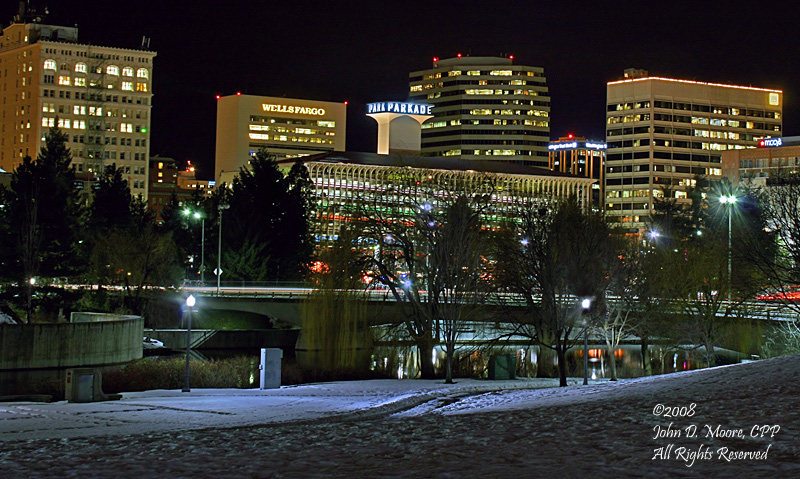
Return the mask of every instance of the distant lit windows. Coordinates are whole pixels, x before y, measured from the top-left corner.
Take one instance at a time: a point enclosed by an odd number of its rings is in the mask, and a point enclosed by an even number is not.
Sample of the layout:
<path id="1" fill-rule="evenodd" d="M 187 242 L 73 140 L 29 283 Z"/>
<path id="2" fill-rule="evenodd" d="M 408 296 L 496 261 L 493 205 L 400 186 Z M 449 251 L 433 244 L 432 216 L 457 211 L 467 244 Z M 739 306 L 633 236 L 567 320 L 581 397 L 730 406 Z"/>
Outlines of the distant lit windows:
<path id="1" fill-rule="evenodd" d="M 51 128 L 55 126 L 54 118 L 48 117 L 42 117 L 42 127 L 49 127 Z"/>
<path id="2" fill-rule="evenodd" d="M 74 80 L 74 84 L 75 86 L 84 87 L 86 86 L 86 78 L 79 77 L 81 78 L 75 78 Z"/>
<path id="3" fill-rule="evenodd" d="M 489 72 L 490 75 L 495 76 L 511 76 L 513 71 L 509 70 L 493 70 Z"/>
<path id="4" fill-rule="evenodd" d="M 480 71 L 476 71 L 472 70 L 474 71 L 468 71 L 467 74 L 469 76 L 478 76 L 480 75 Z"/>
<path id="5" fill-rule="evenodd" d="M 71 84 L 71 77 L 67 76 L 59 76 L 58 79 L 58 84 L 61 85 L 66 86 L 70 86 Z"/>
<path id="6" fill-rule="evenodd" d="M 489 109 L 472 109 L 474 110 L 470 110 L 470 114 L 473 115 L 491 115 L 493 110 Z"/>
<path id="7" fill-rule="evenodd" d="M 249 133 L 249 138 L 255 140 L 269 140 L 269 136 L 268 134 L 254 133 Z"/>
<path id="8" fill-rule="evenodd" d="M 410 92 L 417 92 L 422 91 L 422 85 L 414 85 L 410 87 Z"/>
<path id="9" fill-rule="evenodd" d="M 52 113 L 55 112 L 55 104 L 53 103 L 43 103 L 42 106 L 42 111 L 44 112 L 48 112 Z"/>
<path id="10" fill-rule="evenodd" d="M 149 78 L 149 71 L 145 68 L 139 68 L 137 71 L 137 75 L 136 73 L 137 78 L 141 78 L 145 79 Z"/>
<path id="11" fill-rule="evenodd" d="M 120 126 L 120 132 L 127 133 L 131 133 L 133 132 L 133 128 L 132 124 L 128 123 L 121 123 Z"/>
<path id="12" fill-rule="evenodd" d="M 86 129 L 86 124 L 84 120 L 75 120 L 73 123 L 73 128 L 78 129 Z"/>
<path id="13" fill-rule="evenodd" d="M 86 113 L 86 107 L 81 105 L 74 105 L 73 108 L 73 114 L 76 115 L 85 115 Z"/>
<path id="14" fill-rule="evenodd" d="M 134 73 L 134 71 L 132 67 L 124 67 L 122 70 L 122 75 L 125 76 L 132 77 Z"/>
<path id="15" fill-rule="evenodd" d="M 333 128 L 337 125 L 335 121 L 327 120 L 320 120 L 316 122 L 318 126 L 325 127 Z"/>
<path id="16" fill-rule="evenodd" d="M 779 94 L 777 93 L 770 93 L 769 96 L 769 104 L 772 105 L 779 105 L 780 101 Z"/>
<path id="17" fill-rule="evenodd" d="M 119 76 L 119 67 L 115 65 L 109 65 L 106 69 L 106 74 L 110 75 Z"/>
<path id="18" fill-rule="evenodd" d="M 147 92 L 148 90 L 148 88 L 147 83 L 137 83 L 136 86 L 136 91 L 139 92 Z"/>
<path id="19" fill-rule="evenodd" d="M 124 81 L 122 82 L 121 83 L 121 90 L 126 91 L 133 91 L 133 82 L 128 81 Z"/>
<path id="20" fill-rule="evenodd" d="M 463 73 L 459 70 L 454 70 L 449 72 L 448 71 L 448 76 L 458 76 L 462 74 Z"/>
<path id="21" fill-rule="evenodd" d="M 79 62 L 81 63 L 76 63 L 75 68 L 75 72 L 80 73 L 87 73 L 87 66 L 85 63 Z"/>
<path id="22" fill-rule="evenodd" d="M 57 65 L 54 59 L 48 59 L 44 61 L 43 68 L 46 70 L 55 70 L 57 69 Z"/>

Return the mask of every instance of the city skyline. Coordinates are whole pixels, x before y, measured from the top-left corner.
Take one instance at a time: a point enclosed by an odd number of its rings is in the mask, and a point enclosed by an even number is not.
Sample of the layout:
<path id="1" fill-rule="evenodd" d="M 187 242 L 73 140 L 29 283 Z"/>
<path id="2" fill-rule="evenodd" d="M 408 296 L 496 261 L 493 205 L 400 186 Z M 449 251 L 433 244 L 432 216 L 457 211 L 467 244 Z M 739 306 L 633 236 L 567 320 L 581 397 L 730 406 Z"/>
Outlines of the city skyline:
<path id="1" fill-rule="evenodd" d="M 791 81 L 799 67 L 781 62 L 772 50 L 791 51 L 798 41 L 781 33 L 788 30 L 788 16 L 726 11 L 712 2 L 690 7 L 688 2 L 672 2 L 668 6 L 616 4 L 615 8 L 585 7 L 579 2 L 560 2 L 556 5 L 519 6 L 510 10 L 475 2 L 452 4 L 404 3 L 399 7 L 357 2 L 343 6 L 312 2 L 272 9 L 259 2 L 242 2 L 233 9 L 183 9 L 146 0 L 138 3 L 136 9 L 104 9 L 73 0 L 67 0 L 52 8 L 44 23 L 79 26 L 79 42 L 127 48 L 140 48 L 143 35 L 150 40 L 150 48 L 158 53 L 153 81 L 152 154 L 193 161 L 202 178 L 212 178 L 215 145 L 216 95 L 247 94 L 348 102 L 347 150 L 374 152 L 378 128 L 366 114 L 367 102 L 408 99 L 408 72 L 430 68 L 433 57 L 514 55 L 515 63 L 544 68 L 552 100 L 551 139 L 571 133 L 591 139 L 605 139 L 605 83 L 621 78 L 624 68 L 642 68 L 657 76 L 785 90 L 785 135 L 796 134 L 800 109 Z M 1 18 L 7 26 L 16 11 L 16 5 Z"/>

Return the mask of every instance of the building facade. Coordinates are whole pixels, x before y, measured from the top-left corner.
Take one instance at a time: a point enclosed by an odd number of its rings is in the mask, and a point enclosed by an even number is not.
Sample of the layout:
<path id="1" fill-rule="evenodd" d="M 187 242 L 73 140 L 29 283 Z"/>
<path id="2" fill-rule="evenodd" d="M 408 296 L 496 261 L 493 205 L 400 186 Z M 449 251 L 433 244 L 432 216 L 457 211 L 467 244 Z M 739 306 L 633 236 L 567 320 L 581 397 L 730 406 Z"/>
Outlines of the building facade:
<path id="1" fill-rule="evenodd" d="M 606 142 L 608 146 L 605 175 L 606 214 L 610 219 L 628 224 L 633 228 L 641 228 L 653 210 L 655 200 L 668 193 L 680 203 L 688 203 L 687 188 L 694 186 L 697 174 L 713 180 L 722 177 L 722 155 L 724 151 L 757 147 L 760 139 L 781 136 L 783 95 L 780 90 L 720 84 L 647 76 L 647 71 L 628 70 L 624 79 L 607 83 Z"/>
<path id="2" fill-rule="evenodd" d="M 782 177 L 797 176 L 800 172 L 800 136 L 794 136 L 761 140 L 758 148 L 752 149 L 727 151 L 722 153 L 722 166 L 724 176 L 730 180 L 733 185 L 762 186 L 769 184 L 773 179 L 779 184 Z"/>
<path id="3" fill-rule="evenodd" d="M 492 183 L 492 207 L 486 219 L 489 224 L 498 224 L 517 215 L 517 205 L 530 200 L 576 197 L 583 205 L 588 205 L 594 179 L 509 163 L 436 158 L 400 155 L 383 155 L 355 152 L 316 154 L 303 159 L 314 186 L 313 234 L 318 248 L 329 247 L 337 237 L 342 227 L 349 222 L 353 213 L 361 210 L 358 206 L 367 203 L 370 208 L 395 209 L 407 204 L 411 200 L 435 208 L 442 199 L 463 187 L 469 187 L 471 181 L 481 181 L 490 176 Z M 281 169 L 290 169 L 295 160 L 288 159 L 278 162 Z"/>
<path id="4" fill-rule="evenodd" d="M 54 127 L 59 127 L 67 136 L 77 180 L 76 187 L 86 189 L 107 164 L 123 168 L 123 176 L 128 182 L 132 194 L 147 197 L 147 186 L 152 98 L 153 62 L 156 52 L 79 44 L 77 28 L 48 25 L 33 21 L 26 23 L 18 17 L 21 21 L 4 28 L 0 46 L 0 82 L 2 101 L 0 109 L 0 167 L 10 172 L 27 156 L 36 157 L 47 133 Z"/>
<path id="5" fill-rule="evenodd" d="M 216 178 L 219 183 L 230 183 L 240 169 L 248 165 L 251 157 L 260 149 L 264 149 L 278 159 L 291 158 L 345 149 L 346 113 L 346 104 L 341 103 L 236 94 L 217 98 L 216 165 Z"/>
<path id="6" fill-rule="evenodd" d="M 606 144 L 602 141 L 587 140 L 583 137 L 576 137 L 571 134 L 565 137 L 561 137 L 556 141 L 551 141 L 548 147 L 549 151 L 549 163 L 548 168 L 551 170 L 599 180 L 593 184 L 592 203 L 595 207 L 602 207 L 604 202 L 604 193 L 602 189 L 604 182 L 604 168 Z"/>
<path id="7" fill-rule="evenodd" d="M 161 213 L 165 206 L 169 204 L 174 194 L 179 206 L 189 202 L 195 199 L 200 199 L 211 196 L 216 182 L 205 180 L 197 180 L 195 168 L 189 163 L 186 169 L 179 169 L 175 159 L 166 157 L 154 156 L 150 160 L 149 170 L 148 207 L 155 215 L 158 222 L 163 221 Z"/>
<path id="8" fill-rule="evenodd" d="M 512 57 L 459 57 L 447 59 L 434 59 L 432 68 L 410 73 L 410 101 L 431 105 L 434 118 L 423 124 L 421 152 L 424 156 L 435 157 L 452 156 L 467 160 L 500 160 L 546 168 L 548 163 L 548 144 L 550 133 L 550 99 L 543 68 L 515 65 Z"/>

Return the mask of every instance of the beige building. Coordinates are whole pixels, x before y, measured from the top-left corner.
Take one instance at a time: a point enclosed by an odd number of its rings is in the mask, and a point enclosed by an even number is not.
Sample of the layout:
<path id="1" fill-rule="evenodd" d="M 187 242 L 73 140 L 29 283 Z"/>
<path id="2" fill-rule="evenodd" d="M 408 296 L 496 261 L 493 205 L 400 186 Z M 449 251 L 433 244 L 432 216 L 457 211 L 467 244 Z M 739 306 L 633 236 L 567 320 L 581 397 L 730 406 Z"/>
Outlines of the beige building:
<path id="1" fill-rule="evenodd" d="M 728 151 L 724 152 L 722 156 L 723 175 L 729 179 L 735 185 L 742 184 L 748 186 L 763 186 L 768 184 L 769 179 L 789 175 L 797 175 L 800 171 L 800 137 L 792 137 L 774 138 L 760 141 L 758 148 L 752 149 Z"/>
<path id="2" fill-rule="evenodd" d="M 430 157 L 450 156 L 468 160 L 498 160 L 546 168 L 548 164 L 548 147 L 550 132 L 550 99 L 543 68 L 514 65 L 513 57 L 472 57 L 459 55 L 455 58 L 433 60 L 432 68 L 410 73 L 410 102 L 432 105 L 433 118 L 422 124 L 421 154 Z"/>
<path id="3" fill-rule="evenodd" d="M 218 98 L 217 109 L 216 153 L 216 178 L 219 183 L 225 182 L 230 183 L 241 167 L 246 167 L 254 154 L 261 148 L 275 155 L 278 160 L 334 151 L 345 151 L 346 104 L 330 102 L 237 94 Z"/>
<path id="4" fill-rule="evenodd" d="M 4 28 L 0 46 L 0 82 L 2 101 L 0 108 L 0 167 L 11 172 L 27 155 L 35 158 L 49 129 L 57 125 L 68 137 L 67 147 L 71 150 L 77 179 L 84 180 L 76 185 L 85 189 L 105 165 L 115 164 L 121 167 L 133 194 L 147 197 L 147 188 L 152 90 L 154 52 L 79 44 L 77 28 L 41 24 L 38 18 L 27 23 L 18 16 L 19 22 Z"/>
<path id="5" fill-rule="evenodd" d="M 722 155 L 725 151 L 757 147 L 760 139 L 781 136 L 783 93 L 779 90 L 654 77 L 641 70 L 626 70 L 626 78 L 607 83 L 607 148 L 605 183 L 607 216 L 636 228 L 642 227 L 653 209 L 654 199 L 664 196 L 665 189 L 680 202 L 686 202 L 687 188 L 694 185 L 697 174 L 713 179 L 722 177 Z"/>

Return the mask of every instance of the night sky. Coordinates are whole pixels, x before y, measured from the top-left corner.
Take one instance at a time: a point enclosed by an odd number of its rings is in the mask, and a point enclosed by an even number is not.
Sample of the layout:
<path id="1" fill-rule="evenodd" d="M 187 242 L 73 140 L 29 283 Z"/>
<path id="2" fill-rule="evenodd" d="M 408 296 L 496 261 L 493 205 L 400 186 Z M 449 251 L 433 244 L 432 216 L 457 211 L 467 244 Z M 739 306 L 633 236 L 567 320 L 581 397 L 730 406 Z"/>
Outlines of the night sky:
<path id="1" fill-rule="evenodd" d="M 60 0 L 51 4 L 47 24 L 78 25 L 80 43 L 139 49 L 143 35 L 151 38 L 150 49 L 157 51 L 154 67 L 151 153 L 195 162 L 202 178 L 213 177 L 216 109 L 214 96 L 240 93 L 348 102 L 347 149 L 357 151 L 375 151 L 377 127 L 365 114 L 366 102 L 408 99 L 408 72 L 429 68 L 433 57 L 514 55 L 516 64 L 544 67 L 552 100 L 551 138 L 570 132 L 596 139 L 604 139 L 605 83 L 620 78 L 625 67 L 646 68 L 652 75 L 780 89 L 784 90 L 784 136 L 800 134 L 800 103 L 797 99 L 800 37 L 796 33 L 795 6 L 784 9 L 770 2 L 770 9 L 753 3 L 706 1 L 551 2 L 539 1 L 372 1 L 284 2 L 264 1 L 186 2 L 139 0 L 122 4 L 110 1 Z M 7 26 L 16 11 L 16 2 L 6 1 L 1 19 Z"/>

